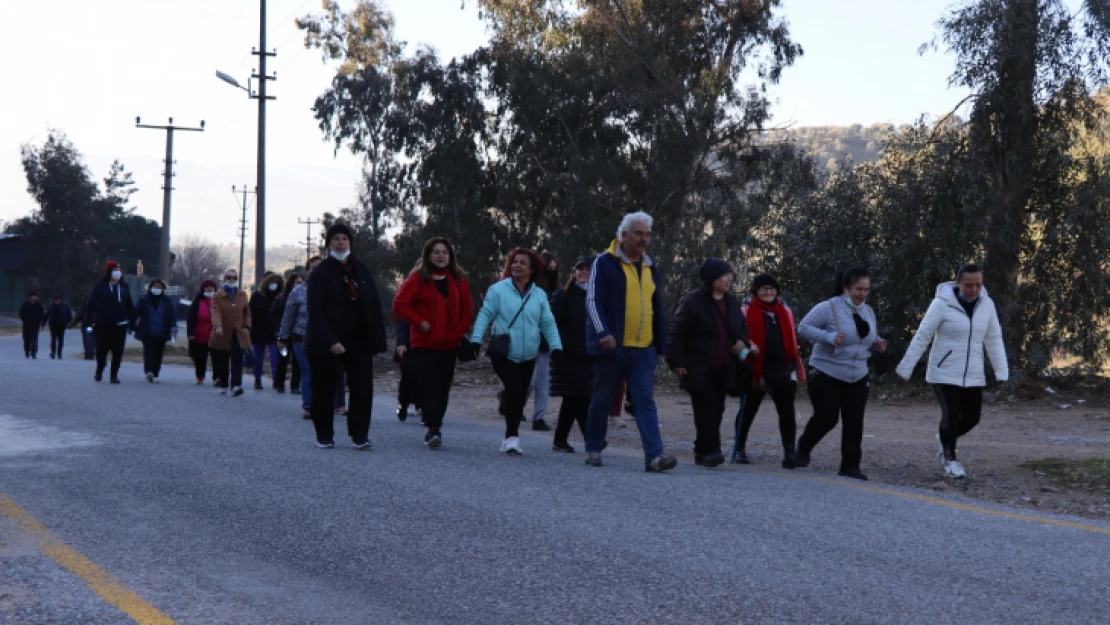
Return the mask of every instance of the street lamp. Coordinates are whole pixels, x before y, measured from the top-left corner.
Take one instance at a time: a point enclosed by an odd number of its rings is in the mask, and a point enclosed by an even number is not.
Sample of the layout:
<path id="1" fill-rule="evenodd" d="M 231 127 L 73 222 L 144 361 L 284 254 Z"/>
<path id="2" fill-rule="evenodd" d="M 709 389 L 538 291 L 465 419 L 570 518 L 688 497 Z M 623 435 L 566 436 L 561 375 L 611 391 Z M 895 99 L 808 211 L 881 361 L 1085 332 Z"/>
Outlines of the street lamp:
<path id="1" fill-rule="evenodd" d="M 265 273 L 265 199 L 266 195 L 265 176 L 265 102 L 276 98 L 267 95 L 267 82 L 276 79 L 276 75 L 266 73 L 267 58 L 277 56 L 275 51 L 267 51 L 266 28 L 266 0 L 259 0 L 260 8 L 260 41 L 258 49 L 252 49 L 252 55 L 259 56 L 259 66 L 257 74 L 252 74 L 251 78 L 258 81 L 258 93 L 253 93 L 248 80 L 248 87 L 244 87 L 233 77 L 221 71 L 216 72 L 217 77 L 228 84 L 247 92 L 249 98 L 258 100 L 257 172 L 256 177 L 256 242 L 255 265 L 256 279 Z"/>

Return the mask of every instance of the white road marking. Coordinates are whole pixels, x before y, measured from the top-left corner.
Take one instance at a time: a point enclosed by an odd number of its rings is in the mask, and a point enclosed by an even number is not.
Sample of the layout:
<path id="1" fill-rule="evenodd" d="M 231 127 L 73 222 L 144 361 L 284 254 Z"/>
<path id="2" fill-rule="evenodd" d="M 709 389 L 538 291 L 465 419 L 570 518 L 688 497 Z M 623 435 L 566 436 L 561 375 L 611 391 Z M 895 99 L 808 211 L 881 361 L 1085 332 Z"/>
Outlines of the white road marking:
<path id="1" fill-rule="evenodd" d="M 42 425 L 32 421 L 17 418 L 10 415 L 0 415 L 0 457 L 6 457 L 29 453 L 93 446 L 101 443 L 98 438 L 90 434 L 64 431 L 52 426 Z"/>

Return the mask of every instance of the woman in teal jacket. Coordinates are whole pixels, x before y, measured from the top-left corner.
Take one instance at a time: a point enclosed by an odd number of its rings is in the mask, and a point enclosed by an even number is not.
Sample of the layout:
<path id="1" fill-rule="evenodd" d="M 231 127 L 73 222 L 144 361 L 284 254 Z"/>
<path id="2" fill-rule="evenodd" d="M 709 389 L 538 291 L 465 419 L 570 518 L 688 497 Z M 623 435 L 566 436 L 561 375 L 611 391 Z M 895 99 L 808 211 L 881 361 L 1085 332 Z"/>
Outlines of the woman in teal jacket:
<path id="1" fill-rule="evenodd" d="M 494 369 L 504 386 L 503 398 L 506 429 L 500 452 L 512 455 L 523 454 L 517 435 L 542 336 L 547 342 L 552 352 L 561 351 L 562 347 L 555 320 L 551 312 L 546 292 L 535 281 L 541 278 L 544 263 L 541 257 L 530 250 L 519 248 L 512 251 L 508 258 L 508 273 L 511 277 L 490 286 L 475 322 L 471 341 L 476 354 L 486 330 L 493 324 L 493 336 L 509 335 L 508 355 L 490 354 Z"/>

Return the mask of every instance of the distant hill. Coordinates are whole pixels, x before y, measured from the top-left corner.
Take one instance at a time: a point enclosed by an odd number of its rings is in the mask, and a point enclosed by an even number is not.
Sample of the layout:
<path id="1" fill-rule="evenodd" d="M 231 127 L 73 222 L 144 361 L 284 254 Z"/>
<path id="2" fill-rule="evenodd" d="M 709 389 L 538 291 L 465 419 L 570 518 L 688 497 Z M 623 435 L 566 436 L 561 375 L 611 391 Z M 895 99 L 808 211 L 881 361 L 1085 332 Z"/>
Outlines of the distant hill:
<path id="1" fill-rule="evenodd" d="M 766 133 L 764 141 L 770 143 L 793 142 L 809 151 L 820 165 L 827 168 L 838 160 L 848 157 L 855 163 L 875 161 L 879 158 L 883 142 L 898 127 L 889 123 L 879 123 L 865 127 L 859 123 L 848 126 L 812 126 L 770 131 Z"/>

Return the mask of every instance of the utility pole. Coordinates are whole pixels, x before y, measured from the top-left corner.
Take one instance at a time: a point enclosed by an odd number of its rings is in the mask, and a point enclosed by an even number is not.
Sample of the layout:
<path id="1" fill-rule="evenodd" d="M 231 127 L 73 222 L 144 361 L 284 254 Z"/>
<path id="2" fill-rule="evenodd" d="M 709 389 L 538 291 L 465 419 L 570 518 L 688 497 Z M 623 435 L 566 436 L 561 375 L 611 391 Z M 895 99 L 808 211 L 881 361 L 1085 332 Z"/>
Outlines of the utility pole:
<path id="1" fill-rule="evenodd" d="M 308 266 L 307 259 L 312 257 L 312 245 L 313 241 L 312 232 L 312 226 L 320 223 L 320 220 L 313 220 L 311 217 L 304 220 L 298 219 L 298 223 L 306 225 L 306 238 L 305 242 L 306 246 L 306 270 Z"/>
<path id="2" fill-rule="evenodd" d="M 168 282 L 170 278 L 170 230 L 172 191 L 172 180 L 175 175 L 173 171 L 173 134 L 175 130 L 200 132 L 204 130 L 205 123 L 202 119 L 199 128 L 178 126 L 173 125 L 173 117 L 169 118 L 169 124 L 164 126 L 156 125 L 146 125 L 141 123 L 141 117 L 136 116 L 136 128 L 157 129 L 166 131 L 166 149 L 163 189 L 164 193 L 163 202 L 163 215 L 161 231 L 161 245 L 159 265 L 159 272 L 162 278 Z"/>
<path id="3" fill-rule="evenodd" d="M 256 250 L 255 254 L 256 276 L 262 276 L 265 270 L 265 205 L 266 192 L 265 177 L 265 109 L 267 100 L 276 98 L 267 95 L 267 81 L 276 80 L 276 76 L 268 76 L 266 66 L 268 57 L 276 57 L 276 51 L 267 52 L 266 0 L 260 0 L 260 41 L 258 50 L 252 50 L 252 54 L 259 56 L 259 66 L 258 73 L 251 76 L 259 81 L 259 89 L 256 97 L 258 101 L 258 123 L 256 197 Z"/>
<path id="4" fill-rule="evenodd" d="M 242 216 L 240 222 L 239 233 L 241 241 L 240 252 L 240 257 L 238 273 L 241 286 L 244 282 L 245 240 L 248 222 L 246 217 L 248 206 L 248 194 L 255 194 L 257 200 L 257 191 L 249 191 L 245 183 L 240 191 L 237 186 L 233 185 L 232 190 L 238 204 L 238 194 L 242 193 L 242 205 L 241 203 Z M 255 282 L 258 282 L 259 273 L 256 267 L 255 278 Z"/>

